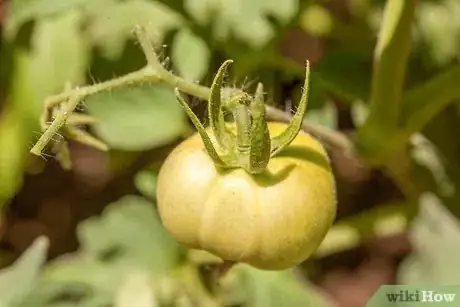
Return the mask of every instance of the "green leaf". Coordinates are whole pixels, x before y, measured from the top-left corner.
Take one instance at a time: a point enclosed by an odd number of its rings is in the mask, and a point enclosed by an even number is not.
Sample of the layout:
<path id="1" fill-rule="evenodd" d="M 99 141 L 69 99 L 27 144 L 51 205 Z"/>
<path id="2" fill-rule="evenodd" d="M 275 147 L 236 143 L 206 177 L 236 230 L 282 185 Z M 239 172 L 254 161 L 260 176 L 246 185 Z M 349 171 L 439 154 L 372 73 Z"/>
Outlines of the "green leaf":
<path id="1" fill-rule="evenodd" d="M 41 298 L 44 302 L 75 293 L 80 293 L 81 302 L 79 306 L 99 306 L 94 302 L 114 303 L 116 299 L 115 294 L 119 289 L 123 289 L 125 285 L 124 281 L 141 272 L 145 273 L 154 280 L 161 279 L 164 275 L 169 274 L 180 264 L 182 257 L 182 249 L 164 228 L 153 204 L 144 198 L 130 195 L 126 196 L 107 206 L 100 217 L 95 216 L 81 223 L 77 229 L 77 235 L 81 246 L 79 252 L 72 255 L 66 255 L 52 262 L 47 268 L 43 277 L 42 289 L 48 288 L 48 293 L 38 290 L 35 294 L 35 298 Z"/>
<path id="2" fill-rule="evenodd" d="M 150 199 L 155 199 L 156 197 L 156 187 L 158 175 L 152 171 L 146 170 L 145 171 L 141 171 L 137 173 L 134 179 L 134 183 L 139 192 L 143 193 L 142 194 Z"/>
<path id="3" fill-rule="evenodd" d="M 460 35 L 460 22 L 458 21 L 460 17 L 460 5 L 458 1 L 454 0 L 445 0 L 436 2 L 421 2 L 417 11 L 417 23 L 416 24 L 420 33 L 421 38 L 425 41 L 423 48 L 428 51 L 435 64 L 441 66 L 447 64 L 456 58 L 459 53 Z"/>
<path id="4" fill-rule="evenodd" d="M 28 150 L 32 139 L 39 130 L 39 116 L 43 109 L 43 101 L 47 95 L 62 91 L 65 83 L 70 82 L 76 84 L 83 82 L 89 58 L 88 57 L 89 51 L 80 29 L 81 23 L 81 16 L 79 12 L 70 10 L 64 14 L 43 18 L 38 21 L 32 33 L 30 51 L 19 49 L 15 50 L 13 61 L 13 73 L 7 101 L 8 117 L 8 127 L 1 127 L 1 148 L 10 148 L 0 153 L 0 203 L 4 203 L 20 186 L 24 169 L 27 164 Z"/>
<path id="5" fill-rule="evenodd" d="M 174 267 L 177 264 L 179 255 L 179 246 L 172 238 L 163 227 L 160 219 L 154 208 L 153 204 L 144 198 L 136 196 L 125 196 L 105 209 L 102 218 L 91 218 L 80 225 L 77 231 L 79 240 L 84 251 L 95 255 L 100 255 L 112 249 L 119 249 L 123 258 L 132 260 L 133 263 L 142 264 L 157 272 L 162 272 Z"/>
<path id="6" fill-rule="evenodd" d="M 420 211 L 418 217 L 414 220 L 412 228 L 410 232 L 410 238 L 414 247 L 414 251 L 411 256 L 404 261 L 400 268 L 398 275 L 398 282 L 404 284 L 460 284 L 460 263 L 457 258 L 460 253 L 460 223 L 444 206 L 437 196 L 431 193 L 424 193 L 420 199 Z"/>
<path id="7" fill-rule="evenodd" d="M 34 85 L 47 95 L 56 93 L 62 91 L 66 82 L 70 82 L 73 86 L 84 82 L 86 69 L 89 62 L 89 50 L 83 34 L 80 29 L 82 21 L 82 16 L 80 12 L 75 10 L 71 10 L 54 18 L 45 18 L 39 20 L 34 31 L 32 42 L 34 50 L 31 61 L 31 66 L 34 76 Z M 40 105 L 44 102 L 39 101 Z"/>
<path id="8" fill-rule="evenodd" d="M 199 37 L 195 35 L 188 29 L 184 28 L 175 35 L 172 46 L 172 59 L 174 64 L 177 68 L 180 75 L 186 79 L 192 81 L 200 81 L 205 76 L 209 66 L 210 52 L 205 42 Z"/>
<path id="9" fill-rule="evenodd" d="M 233 34 L 255 47 L 260 47 L 264 45 L 275 35 L 274 30 L 265 16 L 270 15 L 277 19 L 281 24 L 286 24 L 296 15 L 298 8 L 298 0 L 289 0 L 285 1 L 275 0 L 255 0 L 251 1 L 241 0 L 226 1 L 214 0 L 184 0 L 184 8 L 201 24 L 208 24 L 212 19 L 215 23 L 214 29 L 216 37 L 224 39 Z"/>
<path id="10" fill-rule="evenodd" d="M 0 306 L 14 306 L 21 303 L 25 297 L 29 294 L 34 286 L 41 268 L 46 260 L 46 255 L 49 244 L 49 240 L 43 236 L 36 239 L 32 244 L 13 265 L 0 271 Z"/>
<path id="11" fill-rule="evenodd" d="M 325 102 L 320 109 L 314 109 L 307 111 L 304 121 L 309 123 L 321 125 L 335 130 L 337 127 L 337 111 L 335 105 L 329 102 Z"/>
<path id="12" fill-rule="evenodd" d="M 28 149 L 27 145 L 28 133 L 21 123 L 21 117 L 13 111 L 7 106 L 0 117 L 0 208 L 7 203 L 8 199 L 15 194 L 22 184 L 23 174 L 23 170 L 25 166 L 25 153 Z"/>
<path id="13" fill-rule="evenodd" d="M 455 192 L 455 185 L 449 177 L 446 171 L 445 161 L 441 158 L 442 156 L 438 148 L 423 135 L 417 133 L 412 136 L 411 139 L 413 146 L 411 153 L 412 158 L 415 162 L 424 167 L 431 172 L 436 182 L 435 190 L 439 191 L 440 195 L 447 197 L 452 196 Z"/>
<path id="14" fill-rule="evenodd" d="M 246 303 L 242 306 L 251 307 L 268 307 L 291 306 L 316 306 L 314 307 L 328 306 L 326 299 L 322 295 L 315 291 L 313 287 L 306 283 L 303 283 L 297 278 L 292 270 L 283 271 L 279 272 L 258 270 L 250 267 L 241 265 L 240 267 L 234 268 L 241 271 L 242 279 L 242 287 L 247 292 Z"/>
<path id="15" fill-rule="evenodd" d="M 353 122 L 356 127 L 360 127 L 365 122 L 369 112 L 369 108 L 368 107 L 363 101 L 359 100 L 352 102 L 351 110 L 351 114 L 353 121 Z"/>
<path id="16" fill-rule="evenodd" d="M 444 109 L 450 104 L 460 97 L 460 89 L 458 86 L 458 81 L 460 77 L 460 64 L 455 64 L 450 66 L 426 81 L 413 87 L 405 93 L 403 102 L 401 106 L 401 117 L 400 121 L 404 128 L 409 134 L 421 131 L 432 120 Z"/>
<path id="17" fill-rule="evenodd" d="M 300 15 L 300 27 L 306 32 L 318 37 L 325 36 L 329 35 L 333 29 L 334 25 L 334 20 L 332 14 L 326 9 L 322 6 L 317 4 L 312 4 L 307 7 Z"/>
<path id="18" fill-rule="evenodd" d="M 20 27 L 25 23 L 31 20 L 38 19 L 52 15 L 57 15 L 70 9 L 81 6 L 91 0 L 68 0 L 64 1 L 48 0 L 21 0 L 17 1 L 10 1 L 10 5 L 5 25 L 5 33 L 7 38 L 12 39 L 17 33 Z"/>
<path id="19" fill-rule="evenodd" d="M 336 95 L 342 99 L 350 101 L 358 100 L 367 101 L 370 92 L 372 71 L 372 59 L 368 53 L 353 51 L 336 51 L 327 53 L 323 59 L 315 66 L 312 72 L 313 76 L 322 87 Z M 313 85 L 316 83 L 313 80 Z"/>
<path id="20" fill-rule="evenodd" d="M 107 6 L 99 11 L 93 16 L 92 21 L 89 26 L 89 32 L 94 44 L 98 46 L 102 52 L 104 56 L 112 60 L 118 59 L 122 54 L 127 40 L 133 36 L 131 34 L 135 26 L 144 26 L 152 41 L 160 44 L 165 33 L 177 27 L 181 24 L 181 20 L 180 16 L 159 2 L 144 0 L 130 0 L 128 1 L 121 1 Z"/>
<path id="21" fill-rule="evenodd" d="M 130 307 L 134 306 L 139 307 L 158 307 L 153 289 L 151 280 L 149 275 L 144 272 L 136 272 L 129 275 L 119 290 L 117 294 L 116 302 L 114 307 Z"/>
<path id="22" fill-rule="evenodd" d="M 88 112 L 99 120 L 93 126 L 99 137 L 111 148 L 132 151 L 139 151 L 165 145 L 175 140 L 185 132 L 187 127 L 186 117 L 182 109 L 176 100 L 173 90 L 163 85 L 144 85 L 114 90 L 94 95 L 87 100 Z"/>

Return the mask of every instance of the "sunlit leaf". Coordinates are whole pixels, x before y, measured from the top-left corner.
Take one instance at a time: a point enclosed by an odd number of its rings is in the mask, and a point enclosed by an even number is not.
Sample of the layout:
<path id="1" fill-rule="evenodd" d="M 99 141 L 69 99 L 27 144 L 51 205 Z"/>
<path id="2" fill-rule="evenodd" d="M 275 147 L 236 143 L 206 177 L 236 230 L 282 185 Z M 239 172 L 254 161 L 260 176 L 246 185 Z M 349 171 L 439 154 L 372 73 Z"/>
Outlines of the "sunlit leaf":
<path id="1" fill-rule="evenodd" d="M 139 265 L 143 265 L 155 271 L 159 272 L 166 271 L 177 264 L 179 253 L 179 246 L 166 231 L 163 227 L 160 219 L 154 208 L 154 204 L 141 197 L 135 196 L 126 196 L 111 205 L 104 211 L 102 218 L 91 218 L 79 226 L 78 231 L 78 235 L 84 251 L 96 255 L 100 255 L 110 251 L 115 251 L 115 255 L 119 252 L 119 257 L 130 260 Z"/>
<path id="2" fill-rule="evenodd" d="M 337 129 L 337 111 L 335 105 L 329 102 L 325 102 L 322 107 L 318 109 L 314 109 L 307 111 L 304 121 L 309 123 L 321 125 L 333 129 Z"/>
<path id="3" fill-rule="evenodd" d="M 54 94 L 63 90 L 65 83 L 69 82 L 75 86 L 84 81 L 87 66 L 89 59 L 89 49 L 83 34 L 80 29 L 82 20 L 82 16 L 80 12 L 75 10 L 70 10 L 56 17 L 45 18 L 39 20 L 33 34 L 32 41 L 34 49 L 31 60 L 31 66 L 34 76 L 34 86 L 47 95 Z M 43 101 L 37 102 L 42 105 Z"/>
<path id="4" fill-rule="evenodd" d="M 205 42 L 199 37 L 195 35 L 188 29 L 185 28 L 175 35 L 172 47 L 172 59 L 180 75 L 186 79 L 192 81 L 200 81 L 205 75 L 208 69 L 210 57 L 210 52 Z"/>
<path id="5" fill-rule="evenodd" d="M 154 204 L 139 196 L 125 196 L 107 207 L 100 217 L 93 217 L 81 223 L 78 227 L 77 232 L 81 247 L 78 253 L 61 257 L 51 263 L 47 268 L 43 277 L 42 290 L 33 294 L 35 299 L 39 298 L 44 302 L 51 301 L 56 297 L 62 297 L 71 293 L 79 293 L 80 303 L 85 306 L 99 306 L 95 302 L 114 303 L 118 299 L 115 294 L 120 289 L 124 288 L 125 281 L 139 272 L 143 272 L 153 279 L 160 279 L 180 264 L 182 253 L 181 248 L 163 227 L 159 217 L 155 209 Z"/>
<path id="6" fill-rule="evenodd" d="M 124 282 L 117 294 L 116 302 L 114 307 L 130 307 L 134 306 L 139 307 L 158 307 L 153 289 L 151 280 L 149 275 L 144 272 L 136 272 L 129 275 Z"/>
<path id="7" fill-rule="evenodd" d="M 433 193 L 425 193 L 420 199 L 420 211 L 418 216 L 414 221 L 410 234 L 410 238 L 414 248 L 414 252 L 402 265 L 399 272 L 399 278 L 398 282 L 405 284 L 460 284 L 460 263 L 457 258 L 460 253 L 460 224 L 456 218 L 446 209 L 441 201 Z"/>
<path id="8" fill-rule="evenodd" d="M 223 298 L 227 305 L 235 305 L 247 307 L 309 306 L 322 307 L 330 306 L 326 297 L 321 294 L 311 284 L 306 281 L 302 281 L 295 275 L 293 270 L 279 271 L 267 271 L 259 270 L 243 264 L 240 264 L 232 269 L 220 282 L 221 287 L 219 295 Z"/>
<path id="9" fill-rule="evenodd" d="M 215 23 L 215 35 L 220 38 L 225 38 L 231 33 L 255 47 L 259 47 L 263 45 L 275 35 L 274 30 L 265 15 L 270 15 L 276 18 L 280 23 L 285 24 L 291 20 L 298 10 L 298 0 L 290 0 L 286 1 L 274 0 L 255 0 L 251 1 L 239 0 L 230 1 L 216 0 L 186 0 L 183 5 L 195 19 L 202 24 L 206 24 L 212 19 Z"/>
<path id="10" fill-rule="evenodd" d="M 64 1 L 56 0 L 20 0 L 18 1 L 10 1 L 9 11 L 7 13 L 5 28 L 5 33 L 8 38 L 14 37 L 21 26 L 25 23 L 31 20 L 61 13 L 67 11 L 72 8 L 80 6 L 92 0 L 68 0 Z"/>
<path id="11" fill-rule="evenodd" d="M 0 199 L 0 209 L 7 201 L 19 188 L 22 182 L 22 172 L 25 165 L 25 156 L 23 153 L 28 149 L 27 144 L 28 134 L 21 123 L 21 117 L 10 110 L 6 109 L 0 117 Z"/>
<path id="12" fill-rule="evenodd" d="M 248 267 L 244 267 L 244 273 L 243 282 L 247 288 L 249 296 L 247 302 L 244 306 L 251 307 L 306 306 L 316 306 L 314 307 L 328 306 L 325 298 L 323 297 L 310 286 L 303 284 L 297 279 L 292 270 L 277 272 L 264 271 L 255 269 Z"/>
<path id="13" fill-rule="evenodd" d="M 353 103 L 351 107 L 351 114 L 353 121 L 353 122 L 356 127 L 360 127 L 365 121 L 367 117 L 369 112 L 369 108 L 368 107 L 363 101 L 359 100 L 358 100 L 354 102 Z"/>
<path id="14" fill-rule="evenodd" d="M 5 127 L 1 127 L 1 145 L 9 150 L 2 150 L 0 157 L 0 203 L 4 203 L 6 199 L 12 196 L 20 186 L 22 179 L 22 174 L 26 165 L 29 147 L 39 130 L 39 116 L 43 109 L 43 102 L 46 96 L 61 91 L 66 81 L 76 85 L 84 80 L 89 51 L 80 28 L 81 14 L 77 11 L 70 10 L 65 13 L 55 16 L 48 16 L 37 21 L 31 36 L 31 50 L 15 50 L 13 58 L 14 65 L 7 102 L 9 111 L 4 115 L 9 117 Z"/>
<path id="15" fill-rule="evenodd" d="M 441 155 L 438 149 L 435 145 L 431 143 L 428 139 L 421 134 L 415 134 L 411 137 L 411 141 L 414 146 L 411 152 L 411 155 L 414 161 L 428 169 L 432 174 L 438 186 L 439 192 L 444 196 L 452 196 L 455 191 L 455 187 L 448 176 L 446 170 L 443 159 L 441 159 Z"/>
<path id="16" fill-rule="evenodd" d="M 170 87 L 158 85 L 147 85 L 120 89 L 91 96 L 87 101 L 88 110 L 91 115 L 98 119 L 97 123 L 93 125 L 97 134 L 110 148 L 133 151 L 138 151 L 160 146 L 170 143 L 183 134 L 187 126 L 186 117 L 176 100 L 173 91 Z"/>
<path id="17" fill-rule="evenodd" d="M 300 24 L 301 28 L 307 32 L 317 36 L 327 36 L 332 30 L 334 26 L 334 21 L 332 16 L 330 12 L 326 9 L 319 5 L 314 4 L 309 6 L 301 13 L 300 20 Z"/>
<path id="18" fill-rule="evenodd" d="M 436 2 L 421 2 L 417 12 L 417 26 L 421 37 L 427 42 L 422 47 L 427 50 L 436 65 L 444 65 L 450 62 L 459 54 L 460 34 L 460 22 L 458 21 L 460 17 L 460 5 L 458 1 L 454 0 L 445 0 Z"/>
<path id="19" fill-rule="evenodd" d="M 50 241 L 45 237 L 38 237 L 33 243 L 13 265 L 0 271 L 0 306 L 15 306 L 23 301 L 23 300 L 30 292 L 34 286 L 41 268 L 46 260 L 46 255 Z"/>
<path id="20" fill-rule="evenodd" d="M 89 32 L 93 41 L 107 58 L 114 60 L 119 58 L 123 51 L 126 42 L 128 38 L 132 38 L 132 31 L 136 25 L 144 26 L 147 32 L 153 41 L 157 43 L 161 43 L 164 33 L 178 26 L 181 22 L 179 15 L 157 1 L 139 0 L 131 0 L 129 1 L 120 1 L 100 9 L 91 19 L 89 27 Z"/>
<path id="21" fill-rule="evenodd" d="M 356 51 L 337 51 L 328 53 L 315 67 L 313 71 L 319 83 L 326 89 L 342 99 L 350 101 L 358 100 L 367 101 L 370 92 L 372 67 L 372 60 L 371 55 Z"/>
<path id="22" fill-rule="evenodd" d="M 152 171 L 146 171 L 148 170 L 144 171 L 141 171 L 135 176 L 134 181 L 136 188 L 145 196 L 151 199 L 155 199 L 156 195 L 156 188 L 157 178 L 158 178 L 157 174 Z"/>

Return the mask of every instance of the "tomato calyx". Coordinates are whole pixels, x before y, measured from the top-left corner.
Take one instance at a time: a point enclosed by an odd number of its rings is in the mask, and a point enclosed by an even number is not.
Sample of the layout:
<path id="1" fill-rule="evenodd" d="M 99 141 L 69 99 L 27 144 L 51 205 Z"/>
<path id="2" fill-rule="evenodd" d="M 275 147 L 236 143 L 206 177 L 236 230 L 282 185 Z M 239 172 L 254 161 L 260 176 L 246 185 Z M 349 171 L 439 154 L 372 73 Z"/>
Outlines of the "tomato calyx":
<path id="1" fill-rule="evenodd" d="M 228 67 L 233 61 L 228 59 L 220 67 L 213 81 L 210 91 L 208 102 L 209 124 L 214 137 L 213 139 L 209 136 L 205 128 L 187 104 L 178 89 L 175 90 L 177 99 L 196 128 L 202 139 L 206 151 L 216 166 L 224 169 L 235 168 L 242 168 L 252 174 L 263 173 L 270 159 L 281 151 L 292 142 L 299 133 L 308 103 L 308 91 L 310 67 L 307 60 L 306 65 L 306 75 L 304 87 L 299 105 L 288 126 L 282 133 L 272 138 L 269 132 L 265 109 L 263 85 L 259 83 L 253 96 L 242 91 L 232 95 L 224 104 L 222 100 L 222 92 L 224 75 Z M 223 111 L 224 107 L 232 112 L 236 133 L 229 126 L 225 121 Z"/>

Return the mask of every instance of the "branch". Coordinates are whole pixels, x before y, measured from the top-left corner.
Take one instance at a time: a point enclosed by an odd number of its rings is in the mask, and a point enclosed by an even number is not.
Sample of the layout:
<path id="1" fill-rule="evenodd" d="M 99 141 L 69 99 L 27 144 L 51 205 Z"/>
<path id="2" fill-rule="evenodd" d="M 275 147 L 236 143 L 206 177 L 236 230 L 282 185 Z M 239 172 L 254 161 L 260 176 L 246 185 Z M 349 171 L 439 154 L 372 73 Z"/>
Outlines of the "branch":
<path id="1" fill-rule="evenodd" d="M 204 100 L 209 100 L 210 88 L 183 79 L 166 70 L 160 63 L 152 45 L 149 41 L 146 32 L 139 26 L 135 31 L 148 63 L 144 68 L 115 79 L 96 84 L 73 89 L 53 96 L 48 97 L 45 101 L 45 111 L 48 111 L 66 101 L 69 101 L 64 107 L 63 111 L 59 113 L 50 125 L 46 127 L 45 131 L 30 152 L 35 155 L 40 155 L 54 135 L 67 123 L 69 118 L 79 102 L 89 96 L 100 92 L 134 84 L 149 83 L 160 83 L 167 84 L 174 88 L 178 88 L 180 91 Z M 353 149 L 353 145 L 346 136 L 339 132 L 328 129 L 322 126 L 308 123 L 302 126 L 303 129 L 322 140 L 327 146 L 349 152 Z M 285 122 L 289 122 L 293 118 L 290 114 L 274 108 L 270 106 L 266 106 L 267 116 L 274 120 Z M 223 88 L 222 93 L 224 102 L 242 90 L 230 88 Z"/>
<path id="2" fill-rule="evenodd" d="M 370 112 L 366 121 L 358 131 L 357 145 L 361 155 L 369 160 L 381 163 L 386 159 L 391 158 L 391 152 L 385 151 L 394 135 L 398 129 L 401 97 L 403 92 L 406 70 L 412 42 L 411 37 L 412 24 L 415 8 L 415 0 L 387 0 L 382 23 L 374 56 L 374 65 L 370 103 Z"/>

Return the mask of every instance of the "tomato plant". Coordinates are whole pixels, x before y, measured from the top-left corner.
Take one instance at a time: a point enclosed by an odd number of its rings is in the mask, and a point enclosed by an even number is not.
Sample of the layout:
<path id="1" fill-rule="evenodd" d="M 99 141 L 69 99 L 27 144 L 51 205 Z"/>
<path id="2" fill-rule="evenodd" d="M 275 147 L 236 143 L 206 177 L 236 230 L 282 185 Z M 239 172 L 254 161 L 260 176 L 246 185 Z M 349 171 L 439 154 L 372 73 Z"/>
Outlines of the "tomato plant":
<path id="1" fill-rule="evenodd" d="M 0 268 L 9 267 L 0 272 L 0 305 L 5 306 L 229 307 L 326 306 L 373 306 L 386 301 L 385 293 L 393 289 L 379 286 L 398 282 L 394 293 L 408 292 L 400 284 L 459 284 L 458 264 L 460 219 L 459 111 L 459 0 L 382 1 L 196 0 L 7 0 L 0 3 L 0 206 L 5 206 L 0 215 Z M 228 73 L 229 59 L 235 60 L 236 66 Z M 433 288 L 436 292 L 452 291 Z"/>

